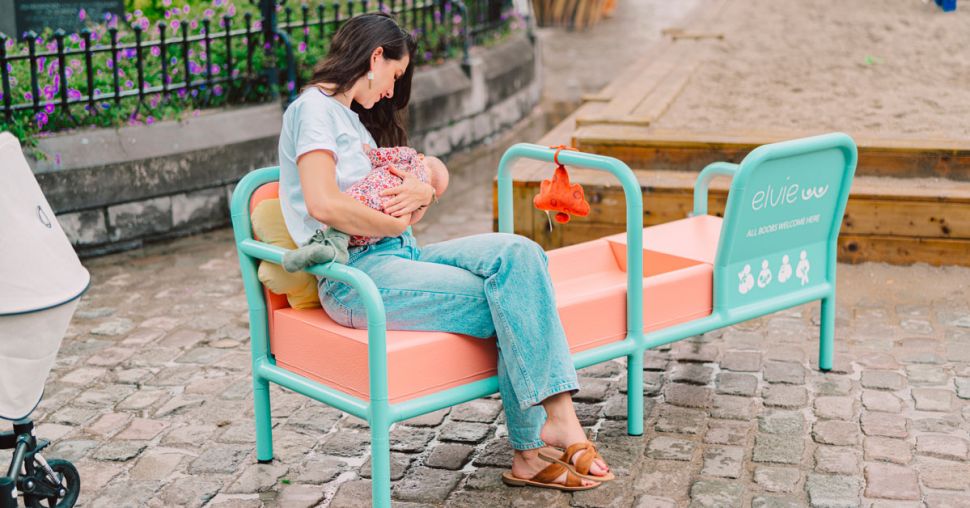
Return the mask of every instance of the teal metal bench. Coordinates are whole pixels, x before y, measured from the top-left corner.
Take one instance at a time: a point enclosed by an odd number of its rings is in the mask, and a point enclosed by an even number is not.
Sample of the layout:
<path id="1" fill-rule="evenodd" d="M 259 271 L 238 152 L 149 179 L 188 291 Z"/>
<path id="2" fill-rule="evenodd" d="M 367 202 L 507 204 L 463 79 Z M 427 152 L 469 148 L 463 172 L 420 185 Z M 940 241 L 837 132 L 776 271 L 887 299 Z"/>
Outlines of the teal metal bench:
<path id="1" fill-rule="evenodd" d="M 626 338 L 572 355 L 577 369 L 626 356 L 628 428 L 629 435 L 643 434 L 643 361 L 645 350 L 808 302 L 822 300 L 819 366 L 824 372 L 832 368 L 837 239 L 856 164 L 856 144 L 845 134 L 830 134 L 757 147 L 740 164 L 714 163 L 700 172 L 695 190 L 694 212 L 684 225 L 706 216 L 707 185 L 715 175 L 733 177 L 713 265 L 713 301 L 711 315 L 644 334 L 643 291 L 626 291 Z M 267 300 L 256 273 L 260 259 L 280 264 L 285 250 L 254 240 L 250 218 L 250 199 L 261 186 L 278 180 L 279 168 L 262 168 L 243 177 L 232 195 L 231 214 L 243 280 L 249 306 L 256 429 L 257 461 L 269 462 L 273 457 L 268 383 L 274 383 L 366 420 L 371 428 L 373 505 L 390 507 L 390 464 L 389 433 L 391 424 L 498 392 L 495 376 L 398 403 L 388 402 L 387 335 L 383 302 L 373 281 L 358 269 L 340 264 L 319 265 L 306 269 L 309 273 L 347 283 L 356 289 L 365 301 L 367 316 L 367 350 L 370 398 L 360 398 L 278 366 L 270 349 Z M 619 179 L 626 197 L 626 287 L 640 288 L 643 281 L 643 212 L 641 187 L 629 166 L 614 158 L 569 151 L 559 153 L 559 161 L 565 165 L 609 172 Z M 511 167 L 521 158 L 552 162 L 555 151 L 539 145 L 517 144 L 505 152 L 498 169 L 499 231 L 513 233 Z M 788 262 L 790 274 L 783 268 Z"/>

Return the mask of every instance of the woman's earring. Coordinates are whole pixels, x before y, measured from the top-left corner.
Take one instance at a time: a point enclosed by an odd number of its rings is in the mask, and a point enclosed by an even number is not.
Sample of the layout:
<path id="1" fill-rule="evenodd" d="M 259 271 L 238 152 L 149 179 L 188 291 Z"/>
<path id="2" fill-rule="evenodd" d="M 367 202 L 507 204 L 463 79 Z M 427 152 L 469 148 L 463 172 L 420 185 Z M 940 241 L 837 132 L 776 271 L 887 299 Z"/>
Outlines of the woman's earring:
<path id="1" fill-rule="evenodd" d="M 368 82 L 368 89 L 371 89 L 374 77 L 373 71 L 369 71 L 367 74 Z"/>

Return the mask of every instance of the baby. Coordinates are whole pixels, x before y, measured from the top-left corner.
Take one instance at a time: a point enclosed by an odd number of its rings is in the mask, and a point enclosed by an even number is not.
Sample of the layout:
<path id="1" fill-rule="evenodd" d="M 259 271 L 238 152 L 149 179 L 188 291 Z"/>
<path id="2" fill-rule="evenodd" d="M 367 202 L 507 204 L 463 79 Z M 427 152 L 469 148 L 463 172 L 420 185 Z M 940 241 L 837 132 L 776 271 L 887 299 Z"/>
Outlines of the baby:
<path id="1" fill-rule="evenodd" d="M 409 173 L 434 187 L 436 197 L 441 195 L 447 187 L 449 178 L 447 169 L 441 160 L 435 157 L 426 157 L 409 147 L 371 148 L 364 144 L 364 150 L 368 155 L 373 169 L 363 178 L 344 192 L 375 210 L 384 211 L 384 203 L 390 198 L 380 195 L 381 191 L 401 185 L 403 180 L 389 171 L 390 166 Z M 283 267 L 289 272 L 299 271 L 309 266 L 330 261 L 346 263 L 349 257 L 349 246 L 361 246 L 376 243 L 381 237 L 350 235 L 331 227 L 324 230 L 318 230 L 310 239 L 306 245 L 284 254 Z M 410 213 L 402 217 L 410 221 Z"/>

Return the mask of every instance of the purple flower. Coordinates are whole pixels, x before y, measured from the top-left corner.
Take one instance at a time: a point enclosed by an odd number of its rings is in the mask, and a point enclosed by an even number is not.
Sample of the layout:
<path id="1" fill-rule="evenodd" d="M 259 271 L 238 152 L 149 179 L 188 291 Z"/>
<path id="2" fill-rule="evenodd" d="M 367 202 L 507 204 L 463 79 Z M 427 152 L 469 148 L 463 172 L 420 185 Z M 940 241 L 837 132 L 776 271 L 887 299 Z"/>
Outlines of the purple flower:
<path id="1" fill-rule="evenodd" d="M 71 78 L 74 72 L 72 68 L 69 67 L 65 69 L 65 74 L 66 78 Z"/>
<path id="2" fill-rule="evenodd" d="M 72 100 L 77 100 L 81 99 L 82 95 L 80 91 L 76 89 L 69 89 L 68 92 L 68 98 Z"/>
<path id="3" fill-rule="evenodd" d="M 114 68 L 114 64 L 112 59 L 111 61 L 110 59 L 106 61 L 106 66 L 110 69 Z"/>
<path id="4" fill-rule="evenodd" d="M 43 112 L 40 112 L 35 115 L 35 119 L 37 123 L 38 128 L 43 128 L 47 124 L 49 119 L 47 114 Z"/>
<path id="5" fill-rule="evenodd" d="M 305 53 L 307 49 L 307 45 L 306 42 L 301 42 L 298 47 L 298 51 L 301 53 Z"/>
<path id="6" fill-rule="evenodd" d="M 189 24 L 190 28 L 194 30 L 198 28 L 198 21 L 194 19 L 192 20 L 191 20 Z"/>
<path id="7" fill-rule="evenodd" d="M 187 4 L 183 6 L 182 12 L 185 14 L 189 14 L 191 9 L 190 10 L 190 6 Z"/>
<path id="8" fill-rule="evenodd" d="M 295 82 L 291 81 L 288 81 L 287 84 L 287 90 L 289 91 L 293 91 L 295 88 Z"/>
<path id="9" fill-rule="evenodd" d="M 78 15 L 79 19 L 79 20 L 84 21 L 86 18 L 86 13 L 85 9 L 81 8 Z"/>
<path id="10" fill-rule="evenodd" d="M 215 13 L 214 12 L 212 9 L 207 9 L 203 12 L 203 16 L 207 18 L 209 18 L 213 17 Z"/>
<path id="11" fill-rule="evenodd" d="M 148 116 L 146 119 L 146 124 L 148 125 L 152 125 L 154 122 L 155 124 L 155 118 L 154 120 L 153 116 Z"/>
<path id="12" fill-rule="evenodd" d="M 213 64 L 212 67 L 212 73 L 215 75 L 219 74 L 221 70 L 221 67 L 217 64 Z"/>
<path id="13" fill-rule="evenodd" d="M 223 94 L 223 90 L 222 86 L 216 84 L 213 88 L 213 92 L 216 96 L 220 96 Z"/>
<path id="14" fill-rule="evenodd" d="M 425 61 L 431 61 L 433 57 L 433 56 L 432 52 L 428 51 L 426 51 L 424 55 Z"/>
<path id="15" fill-rule="evenodd" d="M 31 92 L 25 92 L 23 95 L 25 99 L 26 100 L 31 101 L 33 100 L 33 96 Z"/>
<path id="16" fill-rule="evenodd" d="M 54 113 L 55 109 L 55 105 L 53 104 L 46 104 L 44 108 L 45 113 L 49 115 Z"/>
<path id="17" fill-rule="evenodd" d="M 178 30 L 181 25 L 180 21 L 176 19 L 177 20 L 173 20 L 170 22 L 170 26 L 172 30 Z"/>
<path id="18" fill-rule="evenodd" d="M 233 16 L 236 14 L 236 10 L 235 5 L 231 4 L 230 4 L 228 8 L 227 13 L 229 16 Z"/>
<path id="19" fill-rule="evenodd" d="M 158 57 L 161 55 L 161 51 L 160 47 L 156 46 L 153 46 L 150 51 L 153 57 Z"/>
<path id="20" fill-rule="evenodd" d="M 185 89 L 182 89 L 178 90 L 177 94 L 179 98 L 185 98 L 187 94 L 186 90 Z"/>
<path id="21" fill-rule="evenodd" d="M 174 56 L 170 58 L 170 63 L 171 65 L 175 65 L 179 62 L 178 61 L 177 57 L 174 57 Z"/>
<path id="22" fill-rule="evenodd" d="M 77 59 L 73 59 L 69 61 L 70 68 L 79 69 L 81 66 L 81 62 Z"/>
<path id="23" fill-rule="evenodd" d="M 127 80 L 124 85 L 125 85 L 126 88 L 133 88 L 134 84 L 131 80 Z"/>
<path id="24" fill-rule="evenodd" d="M 164 7 L 168 7 L 171 6 L 172 2 L 172 0 L 162 0 L 162 4 Z"/>
<path id="25" fill-rule="evenodd" d="M 101 94 L 101 93 L 100 89 L 96 88 L 95 87 L 93 94 L 94 97 L 100 96 Z"/>

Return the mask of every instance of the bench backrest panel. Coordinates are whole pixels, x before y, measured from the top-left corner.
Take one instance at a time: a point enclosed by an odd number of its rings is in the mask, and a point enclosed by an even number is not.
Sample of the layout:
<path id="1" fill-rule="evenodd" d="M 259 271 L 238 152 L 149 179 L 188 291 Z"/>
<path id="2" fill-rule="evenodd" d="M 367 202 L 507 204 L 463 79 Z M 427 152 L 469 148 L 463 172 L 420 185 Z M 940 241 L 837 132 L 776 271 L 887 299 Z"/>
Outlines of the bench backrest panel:
<path id="1" fill-rule="evenodd" d="M 849 136 L 837 133 L 760 146 L 745 157 L 731 186 L 715 264 L 716 307 L 723 308 L 745 305 L 830 281 L 839 232 L 856 164 L 856 146 Z"/>

